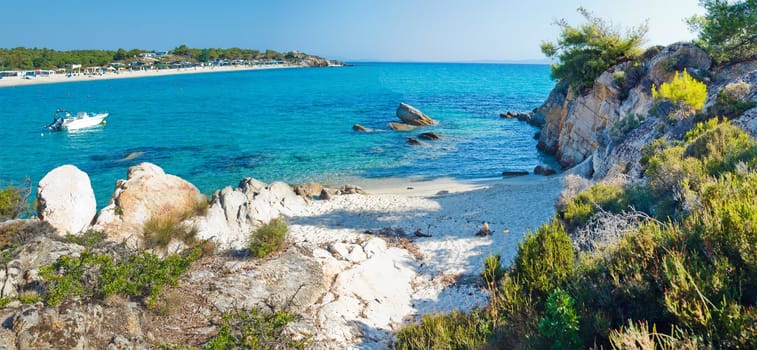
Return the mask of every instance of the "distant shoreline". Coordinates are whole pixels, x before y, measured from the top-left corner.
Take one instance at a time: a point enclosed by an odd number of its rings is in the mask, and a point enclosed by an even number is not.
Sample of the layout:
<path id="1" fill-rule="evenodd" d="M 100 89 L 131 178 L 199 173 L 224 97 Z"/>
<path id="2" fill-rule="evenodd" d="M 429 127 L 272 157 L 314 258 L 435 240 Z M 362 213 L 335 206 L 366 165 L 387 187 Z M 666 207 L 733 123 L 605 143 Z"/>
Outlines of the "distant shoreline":
<path id="1" fill-rule="evenodd" d="M 33 85 L 62 83 L 66 83 L 132 78 L 138 78 L 173 75 L 227 72 L 255 70 L 280 69 L 291 68 L 308 68 L 307 66 L 286 64 L 279 64 L 277 65 L 249 66 L 198 67 L 175 69 L 147 70 L 145 71 L 137 70 L 131 71 L 109 72 L 101 74 L 85 75 L 83 73 L 73 76 L 68 76 L 65 74 L 60 74 L 44 77 L 37 77 L 30 79 L 25 79 L 20 77 L 4 78 L 0 79 L 0 88 Z"/>

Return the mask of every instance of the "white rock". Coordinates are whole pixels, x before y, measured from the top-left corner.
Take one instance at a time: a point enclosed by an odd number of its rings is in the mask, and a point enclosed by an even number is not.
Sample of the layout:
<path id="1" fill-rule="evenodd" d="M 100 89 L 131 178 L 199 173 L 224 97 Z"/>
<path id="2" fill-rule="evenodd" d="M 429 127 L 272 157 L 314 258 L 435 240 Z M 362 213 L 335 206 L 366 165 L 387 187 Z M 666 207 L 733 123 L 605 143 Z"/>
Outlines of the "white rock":
<path id="1" fill-rule="evenodd" d="M 64 165 L 50 171 L 38 184 L 37 195 L 38 216 L 55 228 L 62 234 L 77 234 L 85 230 L 92 221 L 96 213 L 96 200 L 88 175 L 73 165 Z"/>
<path id="2" fill-rule="evenodd" d="M 350 252 L 348 256 L 347 255 L 347 260 L 348 260 L 354 263 L 358 263 L 366 260 L 367 259 L 367 255 L 366 254 L 361 246 L 355 244 L 350 247 Z"/>
<path id="3" fill-rule="evenodd" d="M 363 244 L 363 248 L 368 258 L 370 258 L 377 254 L 381 253 L 387 249 L 386 241 L 378 237 L 374 237 L 367 241 Z"/>

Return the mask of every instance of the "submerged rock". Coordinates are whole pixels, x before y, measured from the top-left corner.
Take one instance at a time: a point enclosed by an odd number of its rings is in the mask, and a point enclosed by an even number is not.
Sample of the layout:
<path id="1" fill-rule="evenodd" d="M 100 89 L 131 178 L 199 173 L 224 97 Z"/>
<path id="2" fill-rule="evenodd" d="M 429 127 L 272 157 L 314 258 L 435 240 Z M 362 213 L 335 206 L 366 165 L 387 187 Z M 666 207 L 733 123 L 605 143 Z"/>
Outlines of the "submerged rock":
<path id="1" fill-rule="evenodd" d="M 418 135 L 418 138 L 426 140 L 438 140 L 442 138 L 434 132 L 425 132 L 427 133 L 422 133 Z"/>
<path id="2" fill-rule="evenodd" d="M 390 121 L 389 126 L 392 130 L 399 131 L 411 131 L 413 130 L 417 127 L 415 126 L 404 123 L 391 122 Z"/>
<path id="3" fill-rule="evenodd" d="M 422 142 L 421 142 L 414 138 L 411 137 L 406 139 L 408 140 L 406 141 L 408 145 L 422 145 Z"/>
<path id="4" fill-rule="evenodd" d="M 60 234 L 77 234 L 83 231 L 90 225 L 96 214 L 96 205 L 95 196 L 88 175 L 73 165 L 64 165 L 50 171 L 38 184 L 37 195 L 38 216 L 58 230 Z"/>
<path id="5" fill-rule="evenodd" d="M 529 172 L 527 171 L 503 171 L 501 176 L 508 177 L 525 176 L 529 174 Z"/>

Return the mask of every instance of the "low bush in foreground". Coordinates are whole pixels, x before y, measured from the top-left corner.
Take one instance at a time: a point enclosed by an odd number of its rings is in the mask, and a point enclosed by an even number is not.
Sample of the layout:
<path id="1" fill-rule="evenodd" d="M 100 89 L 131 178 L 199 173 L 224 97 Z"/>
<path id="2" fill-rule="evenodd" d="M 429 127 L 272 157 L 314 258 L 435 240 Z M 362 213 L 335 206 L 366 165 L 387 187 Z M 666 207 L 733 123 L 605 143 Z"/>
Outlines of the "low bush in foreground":
<path id="1" fill-rule="evenodd" d="M 639 221 L 613 243 L 589 253 L 575 253 L 561 223 L 556 220 L 543 226 L 520 244 L 514 263 L 491 291 L 491 302 L 479 315 L 484 318 L 481 323 L 493 325 L 493 333 L 475 347 L 484 348 L 572 348 L 753 349 L 757 348 L 757 203 L 757 155 L 755 143 L 730 124 L 713 121 L 694 128 L 682 141 L 668 146 L 649 148 L 646 196 L 631 193 L 640 189 L 626 186 L 589 189 L 579 202 L 567 204 L 577 207 L 572 218 L 595 215 L 588 203 L 604 203 L 608 209 L 622 200 L 633 206 L 641 200 L 650 200 L 657 218 L 641 215 Z M 433 315 L 426 324 L 413 325 L 401 331 L 403 344 L 430 344 L 426 348 L 465 348 L 454 341 L 421 329 L 433 329 L 431 319 L 443 329 L 468 329 L 461 337 L 477 335 L 474 328 L 468 327 L 472 314 Z M 487 259 L 487 276 L 498 275 L 493 259 Z M 672 193 L 672 198 L 661 198 Z"/>
<path id="2" fill-rule="evenodd" d="M 489 316 L 480 310 L 475 310 L 469 313 L 454 311 L 449 314 L 432 314 L 424 315 L 419 324 L 408 326 L 400 330 L 397 335 L 397 339 L 393 349 L 404 350 L 419 349 L 477 349 L 486 343 L 493 333 L 493 327 Z"/>
<path id="3" fill-rule="evenodd" d="M 259 258 L 267 257 L 275 252 L 283 250 L 286 243 L 285 239 L 288 228 L 286 222 L 282 219 L 272 219 L 269 223 L 264 225 L 253 231 L 250 237 L 249 250 L 252 256 Z"/>
<path id="4" fill-rule="evenodd" d="M 28 213 L 29 209 L 28 197 L 31 192 L 31 180 L 27 179 L 27 185 L 23 187 L 18 187 L 10 186 L 0 189 L 0 222 L 17 218 Z"/>
<path id="5" fill-rule="evenodd" d="M 176 286 L 181 275 L 188 270 L 192 263 L 200 257 L 202 253 L 201 248 L 197 247 L 189 251 L 179 254 L 174 254 L 162 259 L 147 252 L 143 252 L 121 259 L 115 259 L 111 256 L 106 254 L 95 254 L 85 251 L 79 257 L 62 256 L 54 263 L 40 268 L 40 275 L 43 279 L 45 289 L 44 300 L 47 305 L 56 305 L 70 296 L 103 299 L 116 294 L 143 299 L 149 307 L 153 304 L 165 285 Z"/>
<path id="6" fill-rule="evenodd" d="M 295 320 L 295 315 L 281 311 L 277 311 L 273 313 L 264 313 L 257 309 L 253 309 L 249 311 L 235 311 L 223 315 L 220 329 L 217 335 L 212 338 L 204 345 L 203 349 L 208 350 L 243 349 L 304 349 L 307 344 L 307 340 L 292 340 L 290 335 L 286 331 L 286 326 Z"/>

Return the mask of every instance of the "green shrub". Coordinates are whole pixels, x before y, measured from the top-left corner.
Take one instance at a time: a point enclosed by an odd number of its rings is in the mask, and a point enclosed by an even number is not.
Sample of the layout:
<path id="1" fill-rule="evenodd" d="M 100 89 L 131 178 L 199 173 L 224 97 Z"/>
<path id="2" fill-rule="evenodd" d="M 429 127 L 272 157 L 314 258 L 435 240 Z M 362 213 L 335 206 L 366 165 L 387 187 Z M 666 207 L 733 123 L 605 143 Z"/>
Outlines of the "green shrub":
<path id="1" fill-rule="evenodd" d="M 564 291 L 558 288 L 551 293 L 546 302 L 545 312 L 539 323 L 539 332 L 545 343 L 544 348 L 557 350 L 568 349 L 578 349 L 582 346 L 579 337 L 579 326 L 578 317 L 574 308 L 574 300 Z"/>
<path id="2" fill-rule="evenodd" d="M 102 299 L 112 295 L 118 294 L 145 299 L 148 306 L 153 304 L 157 298 L 161 290 L 165 285 L 176 286 L 179 277 L 188 270 L 192 263 L 201 256 L 201 251 L 199 247 L 181 254 L 174 254 L 162 259 L 147 252 L 143 252 L 120 260 L 115 260 L 112 256 L 104 254 L 93 254 L 87 251 L 83 252 L 79 257 L 67 256 L 62 256 L 54 263 L 40 268 L 40 275 L 45 282 L 46 291 L 44 295 L 45 303 L 53 306 L 58 304 L 66 298 L 72 296 L 77 296 Z"/>
<path id="3" fill-rule="evenodd" d="M 600 209 L 616 213 L 627 209 L 629 205 L 623 186 L 619 184 L 597 183 L 586 190 L 579 193 L 573 200 L 568 202 L 564 207 L 559 209 L 560 216 L 566 223 L 569 228 L 573 228 L 584 225 L 591 217 L 595 213 Z"/>
<path id="4" fill-rule="evenodd" d="M 626 76 L 625 71 L 619 70 L 612 73 L 613 81 L 614 83 L 620 87 L 623 86 L 626 80 Z"/>
<path id="5" fill-rule="evenodd" d="M 533 234 L 529 234 L 518 246 L 518 250 L 513 265 L 512 275 L 517 277 L 520 283 L 524 285 L 526 290 L 533 294 L 537 301 L 542 301 L 555 288 L 562 286 L 574 269 L 574 252 L 571 240 L 562 225 L 556 219 L 548 224 L 544 224 Z"/>
<path id="6" fill-rule="evenodd" d="M 21 304 L 27 305 L 36 303 L 40 301 L 41 299 L 39 295 L 36 291 L 26 291 L 24 292 L 23 292 L 18 295 L 18 299 Z"/>
<path id="7" fill-rule="evenodd" d="M 79 235 L 74 235 L 68 234 L 64 237 L 64 241 L 80 245 L 91 248 L 99 243 L 104 241 L 106 237 L 106 233 L 99 231 L 89 230 Z"/>
<path id="8" fill-rule="evenodd" d="M 689 112 L 693 112 L 703 109 L 707 95 L 707 88 L 705 84 L 696 80 L 684 69 L 682 73 L 676 71 L 674 77 L 670 83 L 662 83 L 658 89 L 654 84 L 652 87 L 652 94 L 654 99 L 666 99 L 671 101 L 679 106 L 685 111 Z"/>
<path id="9" fill-rule="evenodd" d="M 272 219 L 269 223 L 262 226 L 257 229 L 251 234 L 249 246 L 249 250 L 252 256 L 260 258 L 266 257 L 275 252 L 283 250 L 286 243 L 285 239 L 288 228 L 286 222 L 282 219 Z"/>
<path id="10" fill-rule="evenodd" d="M 448 314 L 428 314 L 423 316 L 420 323 L 403 327 L 397 333 L 397 340 L 392 348 L 400 350 L 423 349 L 477 349 L 483 346 L 492 335 L 493 331 L 492 325 L 483 311 L 474 310 L 469 313 L 454 311 Z"/>
<path id="11" fill-rule="evenodd" d="M 634 114 L 630 114 L 620 119 L 616 122 L 612 126 L 609 131 L 609 134 L 615 143 L 622 141 L 628 133 L 638 127 L 643 120 L 643 117 L 638 116 Z"/>
<path id="12" fill-rule="evenodd" d="M 754 164 L 754 160 L 757 156 L 755 148 L 757 145 L 744 131 L 726 121 L 714 127 L 710 127 L 699 135 L 692 139 L 686 148 L 684 156 L 698 158 L 709 175 L 713 175 L 733 171 L 737 163 L 743 162 L 749 165 Z"/>
<path id="13" fill-rule="evenodd" d="M 222 320 L 219 332 L 204 345 L 203 349 L 208 350 L 243 349 L 304 349 L 307 344 L 307 340 L 294 340 L 285 332 L 286 326 L 295 319 L 295 315 L 281 311 L 277 311 L 273 313 L 264 313 L 257 309 L 247 311 L 239 310 L 222 315 Z"/>
<path id="14" fill-rule="evenodd" d="M 482 272 L 482 277 L 489 288 L 491 289 L 497 286 L 501 279 L 504 277 L 505 271 L 501 264 L 501 259 L 500 255 L 488 255 L 484 262 L 484 268 Z"/>
<path id="15" fill-rule="evenodd" d="M 709 108 L 708 113 L 709 117 L 722 116 L 731 119 L 741 116 L 746 111 L 756 106 L 757 106 L 757 102 L 753 101 L 747 99 L 750 92 L 750 88 L 748 84 L 743 82 L 738 82 L 734 83 L 730 83 L 718 92 L 715 104 Z"/>
<path id="16" fill-rule="evenodd" d="M 621 62 L 633 59 L 641 53 L 640 48 L 647 30 L 646 24 L 639 26 L 628 31 L 626 36 L 622 36 L 618 30 L 605 20 L 594 16 L 588 11 L 582 7 L 577 10 L 589 23 L 576 27 L 571 27 L 564 19 L 556 23 L 561 29 L 560 37 L 556 43 L 548 42 L 542 42 L 541 47 L 542 52 L 548 57 L 557 59 L 559 63 L 552 66 L 552 78 L 567 81 L 576 92 L 593 86 L 594 80 L 610 67 Z"/>
<path id="17" fill-rule="evenodd" d="M 27 205 L 26 198 L 23 190 L 12 186 L 8 186 L 0 191 L 0 222 L 17 218 L 25 212 L 25 206 Z"/>

